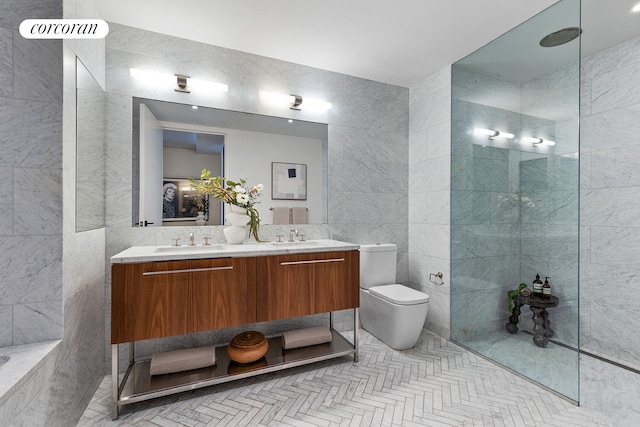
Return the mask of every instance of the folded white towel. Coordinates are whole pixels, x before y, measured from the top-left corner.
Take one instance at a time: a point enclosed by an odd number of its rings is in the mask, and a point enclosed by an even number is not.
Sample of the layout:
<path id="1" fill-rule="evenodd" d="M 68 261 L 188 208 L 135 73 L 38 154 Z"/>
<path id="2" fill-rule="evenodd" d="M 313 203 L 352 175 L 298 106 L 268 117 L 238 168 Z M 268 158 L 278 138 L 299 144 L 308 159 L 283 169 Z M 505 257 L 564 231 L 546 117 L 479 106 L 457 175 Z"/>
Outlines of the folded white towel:
<path id="1" fill-rule="evenodd" d="M 307 208 L 305 207 L 293 207 L 292 210 L 293 224 L 307 224 Z"/>
<path id="2" fill-rule="evenodd" d="M 330 342 L 332 339 L 332 335 L 331 330 L 327 327 L 314 327 L 310 328 L 295 330 L 282 333 L 282 345 L 283 349 L 290 349 L 314 345 Z"/>
<path id="3" fill-rule="evenodd" d="M 182 349 L 153 354 L 150 365 L 150 375 L 158 375 L 179 372 L 216 365 L 215 346 L 207 346 L 206 347 Z"/>
<path id="4" fill-rule="evenodd" d="M 288 207 L 273 207 L 273 224 L 290 224 L 289 215 L 290 208 Z"/>

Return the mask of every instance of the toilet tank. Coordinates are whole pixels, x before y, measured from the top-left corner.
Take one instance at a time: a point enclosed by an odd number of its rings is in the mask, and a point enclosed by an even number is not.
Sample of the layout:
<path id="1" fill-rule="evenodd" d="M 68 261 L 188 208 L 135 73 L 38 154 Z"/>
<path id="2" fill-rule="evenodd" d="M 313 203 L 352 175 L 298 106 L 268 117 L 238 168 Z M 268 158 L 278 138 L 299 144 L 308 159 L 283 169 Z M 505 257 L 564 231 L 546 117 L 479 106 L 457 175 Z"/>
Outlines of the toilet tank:
<path id="1" fill-rule="evenodd" d="M 360 246 L 360 287 L 366 289 L 374 286 L 396 284 L 396 267 L 397 245 L 393 244 L 366 244 Z"/>

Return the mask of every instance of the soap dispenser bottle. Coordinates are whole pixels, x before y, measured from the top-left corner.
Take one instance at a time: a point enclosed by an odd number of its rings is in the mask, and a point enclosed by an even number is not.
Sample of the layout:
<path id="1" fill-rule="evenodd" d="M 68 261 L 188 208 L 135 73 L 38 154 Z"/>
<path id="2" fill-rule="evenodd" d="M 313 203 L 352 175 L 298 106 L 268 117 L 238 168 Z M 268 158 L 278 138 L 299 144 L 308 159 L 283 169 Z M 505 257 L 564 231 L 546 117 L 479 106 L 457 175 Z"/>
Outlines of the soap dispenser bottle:
<path id="1" fill-rule="evenodd" d="M 545 277 L 545 281 L 543 285 L 542 292 L 543 290 L 543 296 L 549 298 L 551 295 L 551 287 L 548 280 L 549 278 L 550 277 Z"/>
<path id="2" fill-rule="evenodd" d="M 543 283 L 540 279 L 540 275 L 538 274 L 536 274 L 536 278 L 533 282 L 533 291 L 534 293 L 539 295 L 543 293 Z"/>

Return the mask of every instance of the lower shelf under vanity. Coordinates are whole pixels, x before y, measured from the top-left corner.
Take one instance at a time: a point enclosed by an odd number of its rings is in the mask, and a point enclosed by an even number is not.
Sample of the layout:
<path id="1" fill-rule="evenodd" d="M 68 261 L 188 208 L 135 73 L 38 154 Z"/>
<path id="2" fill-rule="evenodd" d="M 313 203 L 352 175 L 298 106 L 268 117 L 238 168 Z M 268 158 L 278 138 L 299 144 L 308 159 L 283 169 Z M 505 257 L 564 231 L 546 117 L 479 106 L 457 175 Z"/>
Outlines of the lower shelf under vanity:
<path id="1" fill-rule="evenodd" d="M 150 360 L 137 361 L 129 365 L 119 389 L 117 402 L 114 402 L 114 420 L 118 415 L 117 406 L 124 405 L 232 381 L 312 363 L 352 355 L 357 362 L 357 347 L 336 331 L 332 329 L 332 341 L 328 343 L 287 350 L 282 349 L 282 341 L 280 336 L 268 338 L 269 348 L 267 354 L 260 360 L 251 364 L 239 364 L 230 360 L 226 350 L 226 345 L 216 347 L 216 366 L 170 374 L 151 376 L 149 370 Z"/>

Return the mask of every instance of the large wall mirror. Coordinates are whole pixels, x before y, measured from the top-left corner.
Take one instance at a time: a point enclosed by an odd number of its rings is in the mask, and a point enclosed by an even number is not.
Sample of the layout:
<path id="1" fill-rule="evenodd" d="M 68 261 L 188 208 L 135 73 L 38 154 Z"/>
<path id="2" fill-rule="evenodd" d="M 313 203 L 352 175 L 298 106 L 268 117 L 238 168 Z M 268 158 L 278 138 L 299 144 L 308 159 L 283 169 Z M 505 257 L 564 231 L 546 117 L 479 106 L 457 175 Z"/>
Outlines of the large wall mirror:
<path id="1" fill-rule="evenodd" d="M 133 98 L 133 210 L 133 226 L 160 226 L 195 225 L 199 210 L 205 212 L 205 225 L 223 225 L 225 208 L 215 199 L 197 194 L 189 185 L 188 178 L 199 178 L 202 169 L 208 169 L 215 176 L 223 176 L 233 181 L 246 180 L 248 186 L 263 184 L 264 189 L 258 208 L 262 224 L 321 224 L 327 222 L 327 161 L 328 125 L 324 124 L 140 98 Z M 307 214 L 300 216 L 292 213 L 302 211 Z"/>
<path id="2" fill-rule="evenodd" d="M 106 97 L 105 93 L 80 59 L 76 58 L 76 233 L 105 227 L 105 137 Z"/>

